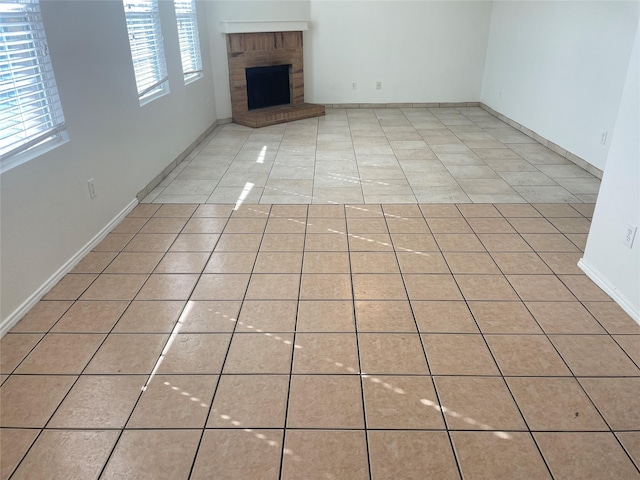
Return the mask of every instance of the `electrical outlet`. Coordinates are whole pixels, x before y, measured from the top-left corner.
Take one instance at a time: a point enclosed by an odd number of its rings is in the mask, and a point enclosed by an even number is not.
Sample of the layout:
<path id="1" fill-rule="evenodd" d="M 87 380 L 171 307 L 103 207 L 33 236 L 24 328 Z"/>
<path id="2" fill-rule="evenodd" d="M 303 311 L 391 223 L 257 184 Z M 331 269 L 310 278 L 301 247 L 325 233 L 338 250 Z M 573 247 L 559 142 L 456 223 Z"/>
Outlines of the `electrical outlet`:
<path id="1" fill-rule="evenodd" d="M 607 141 L 608 133 L 608 131 L 603 131 L 601 134 L 600 144 L 605 145 Z"/>
<path id="2" fill-rule="evenodd" d="M 97 195 L 94 180 L 93 178 L 92 178 L 88 180 L 88 185 L 90 197 L 92 199 L 94 199 Z"/>
<path id="3" fill-rule="evenodd" d="M 352 90 L 357 90 L 357 82 L 352 82 Z"/>
<path id="4" fill-rule="evenodd" d="M 376 84 L 376 88 L 377 90 L 381 90 L 382 88 L 382 82 L 380 81 L 379 80 Z"/>
<path id="5" fill-rule="evenodd" d="M 625 229 L 624 233 L 624 237 L 623 244 L 629 248 L 632 248 L 635 237 L 638 228 L 630 223 L 627 223 L 626 229 Z"/>

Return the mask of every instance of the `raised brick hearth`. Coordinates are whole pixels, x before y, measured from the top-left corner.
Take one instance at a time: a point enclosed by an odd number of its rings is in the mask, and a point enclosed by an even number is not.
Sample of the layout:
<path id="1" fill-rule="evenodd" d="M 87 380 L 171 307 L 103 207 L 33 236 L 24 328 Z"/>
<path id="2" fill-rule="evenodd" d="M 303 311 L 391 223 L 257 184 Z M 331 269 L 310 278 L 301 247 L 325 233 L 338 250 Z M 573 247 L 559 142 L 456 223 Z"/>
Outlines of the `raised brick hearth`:
<path id="1" fill-rule="evenodd" d="M 324 115 L 325 111 L 324 106 L 304 103 L 303 40 L 302 31 L 287 31 L 285 32 L 236 33 L 227 34 L 227 51 L 228 55 L 233 121 L 239 124 L 254 127 L 259 127 L 301 119 Z M 247 89 L 245 69 L 254 67 L 290 64 L 291 104 L 252 110 L 248 109 Z"/>

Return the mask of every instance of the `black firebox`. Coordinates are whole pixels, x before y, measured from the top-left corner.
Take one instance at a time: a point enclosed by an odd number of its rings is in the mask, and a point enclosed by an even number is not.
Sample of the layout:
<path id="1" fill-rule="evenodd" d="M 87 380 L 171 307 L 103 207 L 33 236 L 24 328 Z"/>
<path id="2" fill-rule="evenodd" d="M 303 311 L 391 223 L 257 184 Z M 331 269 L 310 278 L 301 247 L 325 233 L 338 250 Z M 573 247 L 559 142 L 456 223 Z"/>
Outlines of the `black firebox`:
<path id="1" fill-rule="evenodd" d="M 246 68 L 248 107 L 249 110 L 290 103 L 290 88 L 289 75 L 290 65 L 278 65 L 262 67 Z"/>

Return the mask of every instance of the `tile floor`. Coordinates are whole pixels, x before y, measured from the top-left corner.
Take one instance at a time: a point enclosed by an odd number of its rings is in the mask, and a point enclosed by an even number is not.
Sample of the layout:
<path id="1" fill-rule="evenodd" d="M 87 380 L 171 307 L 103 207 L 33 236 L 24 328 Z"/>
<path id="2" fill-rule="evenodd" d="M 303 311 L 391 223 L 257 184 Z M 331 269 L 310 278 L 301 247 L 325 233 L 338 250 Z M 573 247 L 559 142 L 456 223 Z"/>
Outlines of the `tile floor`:
<path id="1" fill-rule="evenodd" d="M 272 204 L 347 203 L 430 203 L 437 202 L 510 203 L 539 202 L 566 203 L 595 202 L 600 183 L 599 179 L 478 107 L 464 108 L 350 109 L 327 109 L 327 116 L 256 129 L 230 124 L 221 126 L 142 201 L 160 203 L 235 203 L 240 200 L 250 203 Z"/>
<path id="2" fill-rule="evenodd" d="M 313 479 L 638 479 L 640 462 L 640 328 L 577 268 L 589 226 L 593 204 L 462 204 L 241 205 L 140 204 L 1 340 L 0 478 L 25 479 Z"/>

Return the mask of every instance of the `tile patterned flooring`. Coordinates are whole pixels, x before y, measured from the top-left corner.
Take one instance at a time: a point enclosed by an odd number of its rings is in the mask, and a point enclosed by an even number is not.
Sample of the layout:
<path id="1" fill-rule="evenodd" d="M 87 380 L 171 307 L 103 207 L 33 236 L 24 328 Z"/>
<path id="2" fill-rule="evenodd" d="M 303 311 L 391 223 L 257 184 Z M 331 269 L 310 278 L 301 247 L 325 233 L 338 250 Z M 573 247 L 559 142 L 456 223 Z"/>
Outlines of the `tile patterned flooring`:
<path id="1" fill-rule="evenodd" d="M 479 204 L 263 205 L 246 203 L 234 210 L 234 205 L 140 204 L 1 340 L 1 479 L 75 478 L 260 479 L 638 479 L 640 462 L 640 328 L 577 268 L 590 222 L 593 204 Z"/>
<path id="2" fill-rule="evenodd" d="M 221 126 L 142 201 L 160 203 L 235 203 L 240 199 L 248 203 L 274 204 L 351 203 L 500 203 L 548 202 L 555 203 L 594 203 L 600 184 L 599 179 L 478 107 L 461 108 L 353 109 L 327 109 L 327 116 L 256 129 L 230 124 Z"/>

